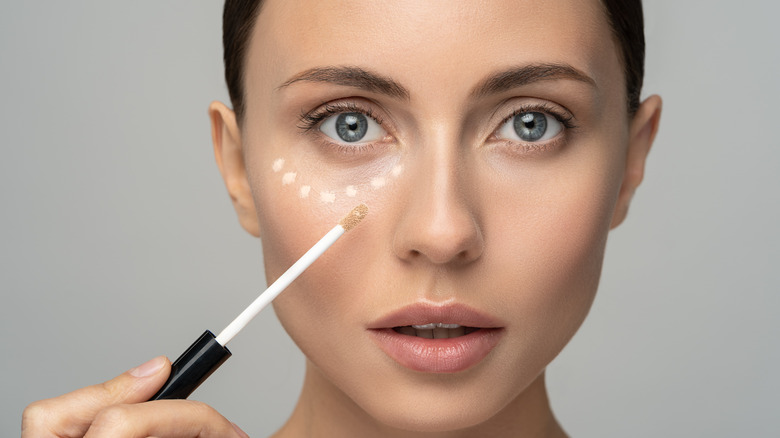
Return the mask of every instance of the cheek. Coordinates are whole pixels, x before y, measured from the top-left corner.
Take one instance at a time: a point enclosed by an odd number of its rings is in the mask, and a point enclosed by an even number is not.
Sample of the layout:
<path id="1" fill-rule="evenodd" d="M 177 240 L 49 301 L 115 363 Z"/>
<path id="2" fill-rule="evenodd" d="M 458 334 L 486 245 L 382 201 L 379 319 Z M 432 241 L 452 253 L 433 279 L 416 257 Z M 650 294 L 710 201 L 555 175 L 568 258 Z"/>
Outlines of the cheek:
<path id="1" fill-rule="evenodd" d="M 547 352 L 539 355 L 540 362 L 550 361 L 574 334 L 588 313 L 597 289 L 608 231 L 622 176 L 621 158 L 603 148 L 591 156 L 580 154 L 543 168 L 528 169 L 505 181 L 509 182 L 499 194 L 503 199 L 512 201 L 502 203 L 502 215 L 494 219 L 494 234 L 491 239 L 495 247 L 491 255 L 496 262 L 495 275 L 501 279 L 498 289 L 504 291 L 498 299 L 515 312 L 511 319 L 518 329 L 517 342 Z"/>
<path id="2" fill-rule="evenodd" d="M 317 150 L 305 145 L 282 141 L 273 141 L 251 149 L 248 159 L 249 176 L 259 221 L 267 283 L 275 280 L 356 205 L 363 203 L 369 207 L 368 215 L 359 226 L 344 235 L 274 301 L 274 309 L 286 330 L 303 351 L 313 357 L 321 357 L 320 350 L 335 353 L 351 345 L 328 336 L 334 329 L 349 330 L 344 324 L 345 316 L 361 313 L 353 291 L 361 289 L 355 282 L 365 281 L 373 257 L 368 253 L 374 251 L 371 230 L 381 226 L 382 211 L 389 202 L 398 185 L 404 183 L 407 172 L 397 154 L 380 154 L 369 159 L 353 160 L 347 165 L 333 164 Z M 337 354 L 325 354 L 325 357 L 341 357 Z"/>

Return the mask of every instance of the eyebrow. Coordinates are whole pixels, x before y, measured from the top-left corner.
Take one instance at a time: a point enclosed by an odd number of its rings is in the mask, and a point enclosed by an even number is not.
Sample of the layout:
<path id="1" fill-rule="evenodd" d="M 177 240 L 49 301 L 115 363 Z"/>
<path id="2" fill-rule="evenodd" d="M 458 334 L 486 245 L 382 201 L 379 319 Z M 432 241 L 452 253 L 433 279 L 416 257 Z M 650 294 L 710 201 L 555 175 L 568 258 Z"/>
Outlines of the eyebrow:
<path id="1" fill-rule="evenodd" d="M 280 89 L 288 86 L 294 83 L 303 81 L 332 83 L 340 85 L 358 88 L 387 95 L 393 97 L 409 100 L 410 94 L 408 90 L 398 83 L 391 79 L 358 67 L 350 66 L 340 66 L 338 67 L 319 67 L 306 70 L 297 74 L 278 87 Z"/>
<path id="2" fill-rule="evenodd" d="M 532 64 L 511 68 L 494 74 L 482 81 L 472 92 L 472 97 L 478 98 L 498 93 L 539 81 L 568 79 L 578 81 L 596 87 L 596 82 L 588 75 L 568 64 L 547 63 L 543 64 Z M 293 76 L 276 89 L 281 89 L 300 81 L 329 83 L 358 88 L 407 100 L 411 98 L 408 90 L 397 82 L 389 78 L 355 66 L 335 66 L 333 67 L 317 67 L 308 69 Z"/>
<path id="3" fill-rule="evenodd" d="M 481 84 L 476 87 L 472 93 L 472 97 L 484 97 L 488 95 L 495 94 L 532 83 L 547 80 L 555 80 L 568 79 L 583 82 L 596 88 L 596 82 L 590 77 L 581 71 L 568 64 L 531 64 L 512 68 L 496 73 L 485 79 Z"/>

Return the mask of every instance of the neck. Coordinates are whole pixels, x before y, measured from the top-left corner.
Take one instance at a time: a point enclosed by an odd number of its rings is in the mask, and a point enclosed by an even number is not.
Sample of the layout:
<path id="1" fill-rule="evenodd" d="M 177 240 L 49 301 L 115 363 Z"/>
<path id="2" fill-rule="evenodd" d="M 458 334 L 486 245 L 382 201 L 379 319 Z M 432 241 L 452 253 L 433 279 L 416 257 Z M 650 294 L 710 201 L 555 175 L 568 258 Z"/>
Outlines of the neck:
<path id="1" fill-rule="evenodd" d="M 543 373 L 503 409 L 484 422 L 468 428 L 441 432 L 418 432 L 400 429 L 380 423 L 362 409 L 351 399 L 327 379 L 312 363 L 307 361 L 305 378 L 302 391 L 295 409 L 286 424 L 275 434 L 273 438 L 323 438 L 353 436 L 368 436 L 380 438 L 459 438 L 478 436 L 526 438 L 563 438 L 567 436 L 554 417 L 549 404 Z"/>

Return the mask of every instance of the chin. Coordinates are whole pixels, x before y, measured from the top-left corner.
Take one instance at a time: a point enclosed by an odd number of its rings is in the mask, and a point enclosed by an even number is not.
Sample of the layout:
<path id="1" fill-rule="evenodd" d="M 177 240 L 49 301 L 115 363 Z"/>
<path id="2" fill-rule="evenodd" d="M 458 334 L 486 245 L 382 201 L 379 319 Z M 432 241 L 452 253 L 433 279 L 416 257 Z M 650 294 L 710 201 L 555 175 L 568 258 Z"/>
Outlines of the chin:
<path id="1" fill-rule="evenodd" d="M 416 375 L 422 379 L 407 380 L 396 378 L 390 372 L 385 382 L 374 385 L 365 392 L 365 388 L 350 388 L 356 391 L 351 394 L 352 401 L 377 422 L 389 428 L 413 432 L 444 432 L 467 429 L 497 420 L 501 413 L 509 413 L 508 408 L 523 392 L 534 378 L 529 376 L 507 374 L 505 370 L 493 369 L 491 375 L 485 376 L 483 372 L 469 372 L 459 375 L 455 374 L 422 376 Z M 505 378 L 496 378 L 501 374 Z"/>
<path id="2" fill-rule="evenodd" d="M 385 404 L 380 408 L 380 412 L 371 412 L 372 416 L 379 422 L 392 428 L 413 432 L 446 432 L 465 429 L 476 426 L 486 422 L 496 415 L 500 408 L 488 409 L 486 403 L 478 406 L 474 403 L 461 404 L 456 402 L 440 403 L 435 406 L 416 407 L 392 406 Z"/>

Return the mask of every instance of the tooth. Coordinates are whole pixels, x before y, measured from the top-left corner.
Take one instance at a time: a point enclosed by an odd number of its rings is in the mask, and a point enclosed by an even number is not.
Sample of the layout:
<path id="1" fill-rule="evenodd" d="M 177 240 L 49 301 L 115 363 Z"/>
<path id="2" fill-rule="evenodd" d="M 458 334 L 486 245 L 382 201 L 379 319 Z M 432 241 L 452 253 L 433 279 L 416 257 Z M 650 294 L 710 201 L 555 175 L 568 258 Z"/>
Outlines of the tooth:
<path id="1" fill-rule="evenodd" d="M 460 326 L 456 328 L 449 329 L 449 338 L 453 338 L 465 335 L 465 327 Z"/>
<path id="2" fill-rule="evenodd" d="M 450 337 L 449 334 L 450 329 L 438 327 L 433 330 L 432 329 L 433 334 L 433 338 L 438 339 L 445 339 Z"/>
<path id="3" fill-rule="evenodd" d="M 433 339 L 434 335 L 433 334 L 433 330 L 427 329 L 418 329 L 420 330 L 416 330 L 416 336 L 429 339 Z"/>
<path id="4" fill-rule="evenodd" d="M 413 328 L 409 326 L 402 326 L 397 329 L 397 331 L 401 334 L 411 336 L 416 336 L 416 330 Z"/>
<path id="5" fill-rule="evenodd" d="M 426 323 L 428 324 L 416 325 L 411 325 L 416 329 L 428 329 L 443 328 L 452 329 L 456 328 L 461 327 L 459 324 L 441 323 Z"/>

